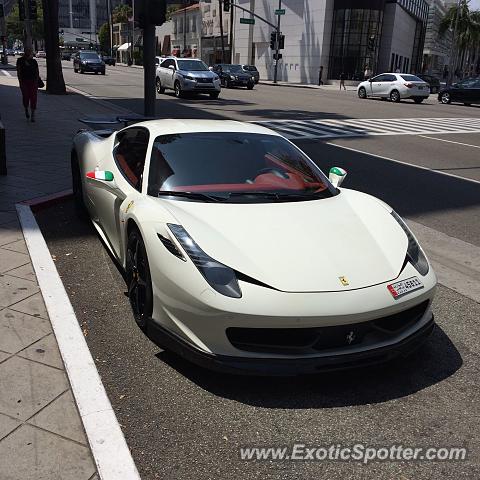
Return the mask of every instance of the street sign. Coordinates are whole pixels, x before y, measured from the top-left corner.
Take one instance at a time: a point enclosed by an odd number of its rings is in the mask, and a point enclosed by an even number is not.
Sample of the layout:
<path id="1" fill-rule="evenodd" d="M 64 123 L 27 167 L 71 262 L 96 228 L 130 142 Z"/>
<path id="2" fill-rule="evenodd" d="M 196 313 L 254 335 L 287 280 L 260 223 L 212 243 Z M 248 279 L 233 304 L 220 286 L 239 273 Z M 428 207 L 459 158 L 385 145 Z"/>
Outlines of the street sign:
<path id="1" fill-rule="evenodd" d="M 253 18 L 240 18 L 240 23 L 243 24 L 251 24 L 251 25 L 255 24 L 255 19 Z"/>
<path id="2" fill-rule="evenodd" d="M 285 15 L 286 10 L 284 9 L 276 9 L 274 13 L 276 14 L 274 15 Z"/>

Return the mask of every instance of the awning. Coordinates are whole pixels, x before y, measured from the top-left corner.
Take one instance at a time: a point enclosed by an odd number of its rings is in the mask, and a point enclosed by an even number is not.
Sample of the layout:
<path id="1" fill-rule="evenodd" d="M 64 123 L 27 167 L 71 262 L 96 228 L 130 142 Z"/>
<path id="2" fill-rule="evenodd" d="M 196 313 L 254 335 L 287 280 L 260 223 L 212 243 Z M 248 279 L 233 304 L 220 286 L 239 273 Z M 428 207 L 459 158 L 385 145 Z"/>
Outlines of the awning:
<path id="1" fill-rule="evenodd" d="M 122 44 L 119 48 L 118 46 L 118 51 L 125 51 L 129 49 L 131 44 L 129 43 L 126 43 Z"/>

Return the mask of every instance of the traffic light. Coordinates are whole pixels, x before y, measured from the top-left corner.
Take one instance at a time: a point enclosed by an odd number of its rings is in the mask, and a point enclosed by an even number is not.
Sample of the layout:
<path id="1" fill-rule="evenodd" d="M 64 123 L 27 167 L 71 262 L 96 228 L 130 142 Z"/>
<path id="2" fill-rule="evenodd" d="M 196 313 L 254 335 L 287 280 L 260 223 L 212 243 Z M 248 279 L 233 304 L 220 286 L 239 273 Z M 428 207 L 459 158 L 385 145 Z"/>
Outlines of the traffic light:
<path id="1" fill-rule="evenodd" d="M 277 48 L 281 49 L 285 49 L 284 48 L 285 35 L 279 35 L 279 47 Z"/>
<path id="2" fill-rule="evenodd" d="M 165 22 L 166 18 L 166 0 L 136 0 L 135 3 L 135 19 L 138 23 L 140 28 L 144 28 L 145 24 L 157 25 L 161 25 Z"/>
<path id="3" fill-rule="evenodd" d="M 270 48 L 273 50 L 277 49 L 276 48 L 276 44 L 277 32 L 275 31 L 273 32 L 271 32 Z"/>
<path id="4" fill-rule="evenodd" d="M 24 21 L 25 19 L 25 5 L 24 0 L 18 0 L 19 12 L 19 19 L 20 21 Z"/>
<path id="5" fill-rule="evenodd" d="M 372 35 L 368 38 L 367 46 L 368 50 L 373 51 L 375 50 L 375 37 L 376 36 Z"/>
<path id="6" fill-rule="evenodd" d="M 224 0 L 223 3 L 223 11 L 225 12 L 229 12 L 230 10 L 230 0 Z"/>
<path id="7" fill-rule="evenodd" d="M 32 20 L 37 20 L 37 0 L 27 0 L 29 10 L 29 19 Z"/>

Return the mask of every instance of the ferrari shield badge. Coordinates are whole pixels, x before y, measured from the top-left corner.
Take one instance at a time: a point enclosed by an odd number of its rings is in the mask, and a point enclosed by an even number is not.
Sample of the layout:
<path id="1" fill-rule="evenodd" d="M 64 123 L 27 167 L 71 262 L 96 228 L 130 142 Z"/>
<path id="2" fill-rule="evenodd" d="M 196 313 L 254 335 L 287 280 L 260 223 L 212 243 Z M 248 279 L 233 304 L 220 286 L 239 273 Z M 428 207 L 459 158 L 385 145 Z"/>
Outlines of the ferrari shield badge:
<path id="1" fill-rule="evenodd" d="M 348 281 L 347 277 L 343 276 L 340 276 L 339 279 L 341 283 L 343 286 L 347 286 L 349 285 L 349 281 Z"/>

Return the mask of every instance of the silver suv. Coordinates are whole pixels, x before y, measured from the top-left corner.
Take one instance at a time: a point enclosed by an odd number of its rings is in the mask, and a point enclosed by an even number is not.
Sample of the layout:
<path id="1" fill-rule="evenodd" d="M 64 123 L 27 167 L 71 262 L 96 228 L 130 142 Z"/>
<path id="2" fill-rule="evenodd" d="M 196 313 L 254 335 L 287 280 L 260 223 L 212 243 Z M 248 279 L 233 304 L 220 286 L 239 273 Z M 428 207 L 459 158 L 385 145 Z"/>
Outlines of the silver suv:
<path id="1" fill-rule="evenodd" d="M 221 89 L 220 84 L 220 80 L 217 74 L 211 71 L 203 61 L 199 59 L 193 59 L 170 57 L 163 60 L 156 70 L 156 88 L 158 93 L 164 93 L 166 89 L 173 89 L 176 97 L 181 97 L 186 93 L 208 93 L 211 98 L 218 98 Z"/>

